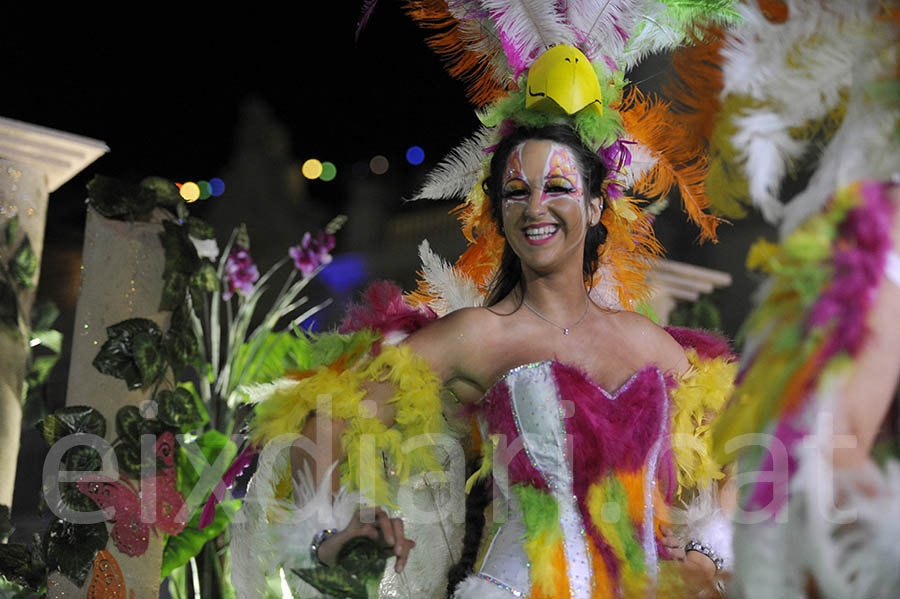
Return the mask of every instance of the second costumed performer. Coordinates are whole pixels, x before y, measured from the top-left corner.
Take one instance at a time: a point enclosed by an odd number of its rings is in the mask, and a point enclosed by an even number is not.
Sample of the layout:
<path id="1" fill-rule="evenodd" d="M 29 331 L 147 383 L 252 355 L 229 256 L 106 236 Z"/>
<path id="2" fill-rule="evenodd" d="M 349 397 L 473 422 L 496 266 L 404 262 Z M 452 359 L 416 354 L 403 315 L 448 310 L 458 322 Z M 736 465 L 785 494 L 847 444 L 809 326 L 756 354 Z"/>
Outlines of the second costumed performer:
<path id="1" fill-rule="evenodd" d="M 295 596 L 446 597 L 447 572 L 461 554 L 464 456 L 451 422 L 473 415 L 482 440 L 482 466 L 472 479 L 493 475 L 494 501 L 475 572 L 454 590 L 458 598 L 524 597 L 581 598 L 685 596 L 715 593 L 730 564 L 730 532 L 715 495 L 722 473 L 710 456 L 709 425 L 730 393 L 736 365 L 726 343 L 709 335 L 685 330 L 664 330 L 633 310 L 646 295 L 645 272 L 661 250 L 651 228 L 652 217 L 627 192 L 662 196 L 675 184 L 704 237 L 714 238 L 715 225 L 692 181 L 702 180 L 703 158 L 680 146 L 677 119 L 633 89 L 623 98 L 625 58 L 685 36 L 663 3 L 634 3 L 613 14 L 604 14 L 610 2 L 582 3 L 583 14 L 570 14 L 548 2 L 523 16 L 484 9 L 465 20 L 441 3 L 412 3 L 417 20 L 494 31 L 507 60 L 509 88 L 499 89 L 481 117 L 487 126 L 436 170 L 425 189 L 467 193 L 462 217 L 470 247 L 452 268 L 422 246 L 424 281 L 407 299 L 387 283 L 369 291 L 370 306 L 351 308 L 340 333 L 319 337 L 308 349 L 304 371 L 251 392 L 256 412 L 250 439 L 261 450 L 260 465 L 232 535 L 233 574 L 239 598 L 293 592 Z M 371 548 L 353 542 L 370 537 L 398 558 L 368 579 L 353 567 L 375 562 Z M 655 37 L 640 27 L 638 4 L 670 27 Z M 640 159 L 629 172 L 630 147 Z M 600 54 L 597 36 L 610 42 Z"/>

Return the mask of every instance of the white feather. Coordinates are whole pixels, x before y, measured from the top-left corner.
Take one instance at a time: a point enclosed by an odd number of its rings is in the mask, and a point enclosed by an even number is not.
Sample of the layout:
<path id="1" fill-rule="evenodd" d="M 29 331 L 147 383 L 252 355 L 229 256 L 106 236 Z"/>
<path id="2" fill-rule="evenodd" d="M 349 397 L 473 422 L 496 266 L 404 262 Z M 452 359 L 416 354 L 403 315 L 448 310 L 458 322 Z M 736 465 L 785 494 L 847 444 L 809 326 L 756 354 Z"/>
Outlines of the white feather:
<path id="1" fill-rule="evenodd" d="M 476 134 L 465 140 L 453 150 L 428 174 L 422 187 L 410 200 L 427 199 L 460 198 L 465 197 L 479 181 L 483 173 L 483 164 L 487 157 L 485 149 L 491 145 L 494 135 L 493 128 L 482 127 Z"/>
<path id="2" fill-rule="evenodd" d="M 745 95 L 762 102 L 763 106 L 747 109 L 733 120 L 738 130 L 731 141 L 739 149 L 752 200 L 769 222 L 780 224 L 783 236 L 822 207 L 838 186 L 863 178 L 888 176 L 898 168 L 896 143 L 891 140 L 889 122 L 898 115 L 866 101 L 865 88 L 870 81 L 888 77 L 897 69 L 897 32 L 875 18 L 878 2 L 869 0 L 851 3 L 829 2 L 826 10 L 818 0 L 792 0 L 789 4 L 790 17 L 784 24 L 769 23 L 755 3 L 740 4 L 742 23 L 729 33 L 723 49 L 724 94 Z M 777 199 L 781 183 L 793 162 L 809 149 L 810 140 L 796 137 L 795 129 L 807 126 L 810 121 L 822 119 L 841 102 L 848 102 L 844 122 L 823 150 L 807 188 L 783 207 Z"/>
<path id="3" fill-rule="evenodd" d="M 675 526 L 675 531 L 681 539 L 697 541 L 712 548 L 724 562 L 723 569 L 730 571 L 734 563 L 732 545 L 732 529 L 731 522 L 720 507 L 716 492 L 717 488 L 714 484 L 705 489 L 701 489 L 694 498 L 684 509 L 672 508 L 671 515 L 672 521 Z"/>
<path id="4" fill-rule="evenodd" d="M 633 187 L 636 181 L 654 166 L 655 166 L 658 160 L 646 146 L 638 142 L 628 144 L 629 151 L 631 152 L 631 163 L 625 170 L 624 183 L 626 187 Z"/>
<path id="5" fill-rule="evenodd" d="M 805 144 L 792 138 L 780 114 L 766 111 L 757 111 L 747 116 L 735 117 L 734 123 L 738 130 L 732 138 L 733 147 L 740 148 L 738 155 L 742 160 L 748 181 L 750 196 L 754 204 L 762 211 L 764 218 L 772 224 L 780 220 L 783 208 L 778 199 L 780 184 L 790 162 L 800 156 L 805 148 Z"/>
<path id="6" fill-rule="evenodd" d="M 636 22 L 637 10 L 642 3 L 631 0 L 571 0 L 565 3 L 565 16 L 576 35 L 584 43 L 585 53 L 592 62 L 602 55 L 610 56 L 615 60 L 621 59 L 626 43 L 619 31 L 628 34 L 633 31 Z"/>
<path id="7" fill-rule="evenodd" d="M 475 575 L 470 575 L 458 585 L 453 595 L 453 599 L 509 599 L 514 596 L 511 592 L 497 585 Z M 528 589 L 519 589 L 524 593 Z"/>
<path id="8" fill-rule="evenodd" d="M 423 240 L 419 247 L 419 254 L 422 265 L 423 277 L 427 290 L 437 299 L 429 306 L 440 316 L 464 307 L 482 306 L 483 297 L 472 280 L 447 263 L 432 251 L 427 240 Z"/>
<path id="9" fill-rule="evenodd" d="M 678 20 L 671 17 L 666 4 L 650 0 L 636 2 L 640 14 L 636 17 L 630 38 L 620 60 L 622 66 L 626 71 L 632 69 L 650 55 L 670 51 L 684 42 L 684 32 Z"/>
<path id="10" fill-rule="evenodd" d="M 314 535 L 322 530 L 330 528 L 344 529 L 360 503 L 360 496 L 343 488 L 332 497 L 330 481 L 337 462 L 330 467 L 323 479 L 324 483 L 317 485 L 308 467 L 298 477 L 294 477 L 294 503 L 277 498 L 278 483 L 290 467 L 290 457 L 285 444 L 269 443 L 259 455 L 257 470 L 250 482 L 245 498 L 232 526 L 231 536 L 232 580 L 238 599 L 263 597 L 269 580 L 284 575 L 297 596 L 316 597 L 321 596 L 290 572 L 290 568 L 306 568 L 314 565 L 310 551 L 310 545 Z M 287 574 L 279 574 L 283 568 Z"/>
<path id="11" fill-rule="evenodd" d="M 574 45 L 577 41 L 573 32 L 557 9 L 555 3 L 547 0 L 483 0 L 482 4 L 490 13 L 501 36 L 506 42 L 507 58 L 520 59 L 525 69 L 546 49 L 558 44 Z"/>

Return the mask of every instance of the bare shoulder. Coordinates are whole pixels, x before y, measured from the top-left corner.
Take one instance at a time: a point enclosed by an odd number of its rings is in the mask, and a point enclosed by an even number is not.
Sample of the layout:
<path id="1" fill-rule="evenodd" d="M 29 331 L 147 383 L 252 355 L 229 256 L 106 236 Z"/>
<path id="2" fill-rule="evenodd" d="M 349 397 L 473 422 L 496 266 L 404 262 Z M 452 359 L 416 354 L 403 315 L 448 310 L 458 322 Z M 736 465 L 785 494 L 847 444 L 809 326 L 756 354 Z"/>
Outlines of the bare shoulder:
<path id="1" fill-rule="evenodd" d="M 681 373 L 687 370 L 689 366 L 684 350 L 678 342 L 662 327 L 658 325 L 648 318 L 636 312 L 622 311 L 614 315 L 626 338 L 633 340 L 641 354 L 646 356 L 648 362 L 656 363 L 665 371 Z"/>
<path id="2" fill-rule="evenodd" d="M 495 335 L 498 325 L 498 316 L 485 308 L 474 307 L 456 310 L 442 317 L 411 335 L 404 343 L 428 360 L 433 369 L 446 381 L 456 375 L 473 351 Z"/>

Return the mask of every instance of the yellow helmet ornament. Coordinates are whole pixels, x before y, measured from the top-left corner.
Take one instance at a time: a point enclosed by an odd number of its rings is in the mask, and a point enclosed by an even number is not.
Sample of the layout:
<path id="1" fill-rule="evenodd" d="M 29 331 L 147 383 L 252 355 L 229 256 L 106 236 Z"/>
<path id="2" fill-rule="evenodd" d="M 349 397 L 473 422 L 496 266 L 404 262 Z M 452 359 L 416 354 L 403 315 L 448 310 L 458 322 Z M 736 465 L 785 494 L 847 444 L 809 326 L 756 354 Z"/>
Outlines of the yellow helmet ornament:
<path id="1" fill-rule="evenodd" d="M 557 45 L 544 52 L 533 64 L 528 72 L 525 104 L 526 108 L 546 112 L 562 112 L 572 115 L 584 109 L 592 110 L 601 116 L 603 112 L 600 85 L 593 67 L 585 55 L 575 47 L 567 45 Z"/>

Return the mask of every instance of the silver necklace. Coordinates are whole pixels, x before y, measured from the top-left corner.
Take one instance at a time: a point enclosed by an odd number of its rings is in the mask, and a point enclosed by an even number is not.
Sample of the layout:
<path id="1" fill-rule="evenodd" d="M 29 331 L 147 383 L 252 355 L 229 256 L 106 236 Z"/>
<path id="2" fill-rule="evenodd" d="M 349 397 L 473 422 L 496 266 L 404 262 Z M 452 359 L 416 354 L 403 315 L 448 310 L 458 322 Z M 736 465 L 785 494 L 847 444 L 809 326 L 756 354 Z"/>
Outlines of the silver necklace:
<path id="1" fill-rule="evenodd" d="M 522 302 L 525 306 L 527 308 L 537 316 L 546 322 L 562 330 L 564 335 L 569 335 L 569 331 L 583 321 L 588 311 L 590 303 L 587 297 L 585 297 L 585 308 L 583 313 L 576 322 L 568 327 L 564 327 L 557 324 L 544 316 L 534 308 L 528 304 L 526 300 L 523 297 Z"/>

